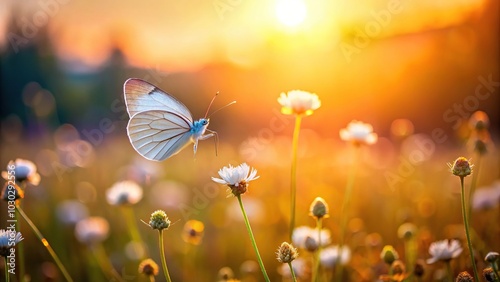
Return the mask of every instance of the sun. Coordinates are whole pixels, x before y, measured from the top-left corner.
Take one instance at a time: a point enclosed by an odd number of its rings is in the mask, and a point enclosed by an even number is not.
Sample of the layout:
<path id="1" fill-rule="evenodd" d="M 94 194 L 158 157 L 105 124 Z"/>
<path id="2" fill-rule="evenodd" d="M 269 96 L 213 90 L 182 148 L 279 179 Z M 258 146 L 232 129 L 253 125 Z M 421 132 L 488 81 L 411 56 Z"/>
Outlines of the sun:
<path id="1" fill-rule="evenodd" d="M 291 27 L 295 27 L 302 23 L 305 19 L 307 15 L 307 8 L 305 3 L 301 0 L 278 0 L 275 7 L 276 16 L 280 23 L 286 26 Z"/>

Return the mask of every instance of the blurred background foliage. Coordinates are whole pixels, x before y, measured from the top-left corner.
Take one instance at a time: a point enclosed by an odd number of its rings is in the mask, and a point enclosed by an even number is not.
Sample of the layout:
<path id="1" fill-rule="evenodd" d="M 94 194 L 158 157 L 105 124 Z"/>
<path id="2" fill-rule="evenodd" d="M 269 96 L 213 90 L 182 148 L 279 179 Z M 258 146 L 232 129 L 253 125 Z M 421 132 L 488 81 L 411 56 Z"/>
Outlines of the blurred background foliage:
<path id="1" fill-rule="evenodd" d="M 249 193 L 243 197 L 266 264 L 275 282 L 278 277 L 274 251 L 287 237 L 289 173 L 293 119 L 280 114 L 276 100 L 281 92 L 297 89 L 318 93 L 323 105 L 303 122 L 299 150 L 297 224 L 312 225 L 307 207 L 317 195 L 327 200 L 333 216 L 323 223 L 332 231 L 333 243 L 338 236 L 339 211 L 347 174 L 354 157 L 350 147 L 339 140 L 338 131 L 355 118 L 372 124 L 380 142 L 363 150 L 351 213 L 350 238 L 353 251 L 376 233 L 384 241 L 375 245 L 367 281 L 379 274 L 377 258 L 383 243 L 403 247 L 395 232 L 401 223 L 411 221 L 421 228 L 420 258 L 426 258 L 428 244 L 434 240 L 462 236 L 458 181 L 448 173 L 446 165 L 459 155 L 474 156 L 467 144 L 469 133 L 466 120 L 478 109 L 489 114 L 493 144 L 498 138 L 500 121 L 499 100 L 499 2 L 494 0 L 430 1 L 289 1 L 284 7 L 300 2 L 305 6 L 289 11 L 275 1 L 103 1 L 59 0 L 26 1 L 2 0 L 0 7 L 0 54 L 1 132 L 0 165 L 19 157 L 34 161 L 42 177 L 41 185 L 26 190 L 25 208 L 76 277 L 100 279 L 85 247 L 76 241 L 72 224 L 64 224 L 57 210 L 64 201 L 75 200 L 85 205 L 90 215 L 104 216 L 111 224 L 110 238 L 103 244 L 115 267 L 136 278 L 137 260 L 123 249 L 130 242 L 120 210 L 107 204 L 104 191 L 121 179 L 135 179 L 144 189 L 144 199 L 134 207 L 137 218 L 147 221 L 151 212 L 161 207 L 175 223 L 165 235 L 167 258 L 175 281 L 215 281 L 218 268 L 230 266 L 242 277 L 241 264 L 254 257 L 235 201 L 209 179 L 224 165 L 246 162 L 258 169 L 261 178 L 250 185 Z M 122 93 L 123 82 L 130 77 L 139 77 L 159 86 L 186 104 L 196 118 L 203 116 L 214 93 L 220 92 L 215 109 L 235 99 L 238 103 L 214 115 L 209 128 L 219 133 L 218 157 L 211 140 L 201 142 L 195 159 L 190 147 L 162 164 L 146 161 L 133 150 L 126 135 L 127 116 Z M 46 281 L 42 276 L 58 277 L 49 257 L 29 230 L 23 231 L 27 262 L 33 281 Z M 498 208 L 473 213 L 474 226 L 485 244 L 481 251 L 498 250 Z M 493 145 L 483 160 L 479 186 L 491 186 L 500 173 L 498 152 Z M 189 218 L 205 222 L 205 235 L 201 246 L 191 246 L 181 240 L 182 227 Z M 140 232 L 147 243 L 149 255 L 159 262 L 156 246 L 156 233 L 138 221 Z M 387 179 L 388 172 L 401 176 L 400 169 L 410 170 L 393 186 Z M 408 165 L 408 155 L 419 149 L 423 160 Z M 456 269 L 468 262 L 464 257 Z M 360 258 L 353 254 L 353 266 Z"/>

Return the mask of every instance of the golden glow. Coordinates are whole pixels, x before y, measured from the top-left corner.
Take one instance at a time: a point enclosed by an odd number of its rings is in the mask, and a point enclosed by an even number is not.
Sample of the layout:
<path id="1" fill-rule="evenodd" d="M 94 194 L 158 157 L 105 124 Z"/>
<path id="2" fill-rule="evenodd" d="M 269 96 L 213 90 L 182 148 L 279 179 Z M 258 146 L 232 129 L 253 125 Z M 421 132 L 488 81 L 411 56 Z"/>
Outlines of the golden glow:
<path id="1" fill-rule="evenodd" d="M 305 19 L 307 15 L 307 8 L 305 3 L 301 0 L 279 0 L 276 4 L 275 9 L 276 15 L 279 22 L 286 26 L 291 27 L 295 27 L 302 23 Z"/>

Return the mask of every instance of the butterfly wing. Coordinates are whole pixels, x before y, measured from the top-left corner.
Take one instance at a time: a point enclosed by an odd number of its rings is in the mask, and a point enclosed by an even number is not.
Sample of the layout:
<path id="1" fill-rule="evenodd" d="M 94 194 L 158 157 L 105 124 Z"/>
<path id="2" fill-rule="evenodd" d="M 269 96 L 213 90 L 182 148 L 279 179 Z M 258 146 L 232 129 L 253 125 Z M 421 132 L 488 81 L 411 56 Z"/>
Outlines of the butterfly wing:
<path id="1" fill-rule="evenodd" d="M 133 115 L 128 124 L 127 130 L 130 141 L 136 151 L 147 159 L 159 161 L 164 160 L 177 153 L 192 142 L 192 138 L 193 134 L 191 132 L 192 122 L 182 115 L 176 112 L 160 110 L 151 110 L 149 111 L 139 112 Z"/>
<path id="2" fill-rule="evenodd" d="M 128 113 L 131 118 L 138 113 L 146 111 L 168 111 L 181 116 L 191 124 L 193 123 L 192 115 L 186 106 L 172 96 L 153 85 L 143 80 L 135 78 L 131 78 L 124 82 L 124 95 Z"/>

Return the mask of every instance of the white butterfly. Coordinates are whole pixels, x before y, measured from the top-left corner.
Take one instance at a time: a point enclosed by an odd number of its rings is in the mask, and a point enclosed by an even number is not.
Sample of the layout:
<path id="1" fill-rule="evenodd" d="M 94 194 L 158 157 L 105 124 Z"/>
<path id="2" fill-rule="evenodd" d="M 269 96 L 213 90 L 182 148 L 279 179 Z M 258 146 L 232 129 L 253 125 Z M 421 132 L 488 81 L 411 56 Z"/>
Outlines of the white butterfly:
<path id="1" fill-rule="evenodd" d="M 184 105 L 172 96 L 153 85 L 143 80 L 135 78 L 131 78 L 124 82 L 124 93 L 127 110 L 130 117 L 127 127 L 127 131 L 131 144 L 138 153 L 149 160 L 162 161 L 176 154 L 189 144 L 194 142 L 194 154 L 197 150 L 198 140 L 204 140 L 213 136 L 217 137 L 216 132 L 208 130 L 209 118 L 205 117 L 194 122 L 190 112 Z M 210 133 L 205 134 L 206 130 Z"/>

